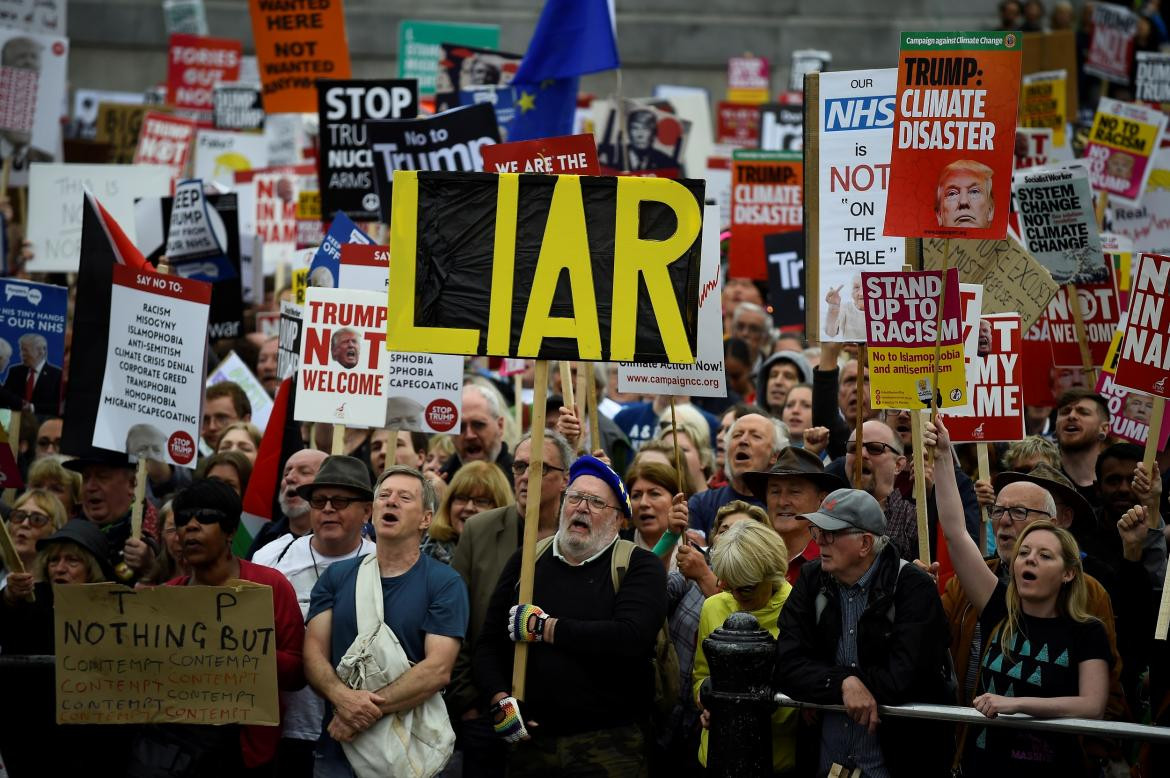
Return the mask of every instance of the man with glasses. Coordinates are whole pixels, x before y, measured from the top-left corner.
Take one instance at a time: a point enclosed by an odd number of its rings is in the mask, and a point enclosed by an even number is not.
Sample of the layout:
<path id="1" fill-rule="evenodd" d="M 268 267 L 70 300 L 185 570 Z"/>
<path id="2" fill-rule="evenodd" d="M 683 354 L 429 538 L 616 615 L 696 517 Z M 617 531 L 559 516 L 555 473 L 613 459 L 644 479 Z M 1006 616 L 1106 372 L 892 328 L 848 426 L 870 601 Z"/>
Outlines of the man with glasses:
<path id="1" fill-rule="evenodd" d="M 623 574 L 619 567 L 616 591 L 611 569 L 617 549 L 622 518 L 631 518 L 631 504 L 618 474 L 593 456 L 581 456 L 571 466 L 557 533 L 536 560 L 532 602 L 516 604 L 516 589 L 520 575 L 522 552 L 515 552 L 500 575 L 474 655 L 474 675 L 479 688 L 489 693 L 495 730 L 503 741 L 517 744 L 509 754 L 508 775 L 645 775 L 647 767 L 642 725 L 648 724 L 654 694 L 653 663 L 656 636 L 666 617 L 666 588 L 664 565 L 649 551 L 633 547 Z M 534 643 L 528 654 L 526 698 L 519 701 L 511 696 L 514 643 Z"/>
<path id="2" fill-rule="evenodd" d="M 370 520 L 373 496 L 368 469 L 360 460 L 349 456 L 330 456 L 324 460 L 311 483 L 298 486 L 297 493 L 310 507 L 311 534 L 298 537 L 291 534 L 284 535 L 260 549 L 252 559 L 255 563 L 274 568 L 283 574 L 293 586 L 303 618 L 307 615 L 313 588 L 324 572 L 334 563 L 360 557 L 374 551 L 374 543 L 362 537 L 362 528 Z M 320 736 L 325 703 L 310 687 L 294 692 L 281 692 L 281 706 L 284 712 L 277 768 L 280 775 L 309 777 L 313 771 L 313 750 Z"/>
<path id="3" fill-rule="evenodd" d="M 832 462 L 826 471 L 847 479 L 854 488 L 860 489 L 872 495 L 882 507 L 886 518 L 887 534 L 901 558 L 911 561 L 918 557 L 918 532 L 915 505 L 904 497 L 895 487 L 895 480 L 907 463 L 902 442 L 895 432 L 882 421 L 871 420 L 864 422 L 862 446 L 857 446 L 855 429 L 849 436 L 844 459 Z M 853 483 L 856 471 L 855 464 L 857 455 L 862 457 L 862 474 L 860 483 Z"/>
<path id="4" fill-rule="evenodd" d="M 838 489 L 827 496 L 816 512 L 803 515 L 821 552 L 820 559 L 805 564 L 779 618 L 774 684 L 776 690 L 803 701 L 846 706 L 846 713 L 824 713 L 820 720 L 819 774 L 826 774 L 835 763 L 873 778 L 907 775 L 940 775 L 950 767 L 951 740 L 946 725 L 878 717 L 877 705 L 950 702 L 943 672 L 949 633 L 933 580 L 921 570 L 900 560 L 886 536 L 886 517 L 874 496 L 857 489 Z"/>
<path id="5" fill-rule="evenodd" d="M 506 769 L 507 748 L 495 735 L 487 711 L 489 702 L 474 682 L 472 670 L 472 655 L 486 616 L 490 600 L 505 565 L 522 544 L 530 478 L 531 434 L 524 436 L 517 445 L 511 465 L 516 503 L 477 514 L 465 524 L 450 565 L 463 578 L 469 592 L 470 614 L 467 638 L 462 645 L 445 699 L 452 718 L 458 723 L 460 746 L 463 750 L 464 776 L 503 776 Z M 544 430 L 542 477 L 540 481 L 538 538 L 549 537 L 556 531 L 562 495 L 568 483 L 568 469 L 574 462 L 573 449 L 561 435 L 551 430 Z"/>
<path id="6" fill-rule="evenodd" d="M 489 389 L 474 383 L 468 383 L 463 387 L 459 433 L 454 438 L 455 451 L 440 473 L 447 483 L 464 462 L 480 460 L 494 462 L 509 476 L 512 459 L 504 439 L 504 418 L 498 394 Z"/>

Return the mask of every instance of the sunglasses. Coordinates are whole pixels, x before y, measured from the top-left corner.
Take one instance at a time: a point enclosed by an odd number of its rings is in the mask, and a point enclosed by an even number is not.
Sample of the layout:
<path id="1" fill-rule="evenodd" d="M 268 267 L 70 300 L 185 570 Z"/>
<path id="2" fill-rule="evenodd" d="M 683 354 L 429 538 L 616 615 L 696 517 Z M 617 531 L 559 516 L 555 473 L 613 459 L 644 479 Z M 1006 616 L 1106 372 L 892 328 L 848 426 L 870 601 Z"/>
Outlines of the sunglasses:
<path id="1" fill-rule="evenodd" d="M 51 518 L 45 514 L 27 511 L 18 510 L 14 510 L 9 514 L 8 523 L 11 525 L 18 525 L 27 522 L 30 526 L 38 528 L 43 527 L 51 521 Z"/>
<path id="2" fill-rule="evenodd" d="M 191 520 L 194 519 L 203 525 L 209 525 L 219 523 L 227 519 L 227 514 L 221 511 L 213 509 L 198 509 L 180 512 L 176 512 L 174 519 L 176 528 L 184 526 Z"/>
<path id="3" fill-rule="evenodd" d="M 867 453 L 871 456 L 880 456 L 887 450 L 898 455 L 898 451 L 888 444 L 876 442 L 864 442 L 862 445 Z M 855 454 L 857 449 L 857 445 L 855 441 L 850 441 L 846 443 L 845 449 L 847 454 Z"/>
<path id="4" fill-rule="evenodd" d="M 362 502 L 369 502 L 369 500 L 360 497 L 346 496 L 320 496 L 314 495 L 307 500 L 311 507 L 318 510 L 323 509 L 328 502 L 336 510 L 343 510 L 353 503 Z"/>

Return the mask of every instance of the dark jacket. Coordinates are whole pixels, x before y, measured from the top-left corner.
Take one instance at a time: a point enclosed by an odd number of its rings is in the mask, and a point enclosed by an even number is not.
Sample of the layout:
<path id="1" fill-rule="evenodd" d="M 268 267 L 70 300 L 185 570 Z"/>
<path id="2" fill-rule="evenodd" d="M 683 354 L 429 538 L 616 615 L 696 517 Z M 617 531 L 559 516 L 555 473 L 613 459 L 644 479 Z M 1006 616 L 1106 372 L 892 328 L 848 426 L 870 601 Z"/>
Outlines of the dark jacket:
<path id="1" fill-rule="evenodd" d="M 501 450 L 494 463 L 501 469 L 509 483 L 513 483 L 513 475 L 511 471 L 513 459 L 506 442 L 501 442 Z M 457 453 L 453 453 L 448 459 L 439 473 L 448 484 L 462 465 L 461 459 Z"/>
<path id="2" fill-rule="evenodd" d="M 31 401 L 38 416 L 59 415 L 62 390 L 62 371 L 60 367 L 45 363 L 35 383 Z M 11 398 L 7 407 L 18 409 L 22 407 L 30 368 L 22 363 L 11 367 L 3 384 L 7 397 Z"/>
<path id="3" fill-rule="evenodd" d="M 841 686 L 846 677 L 856 675 L 881 705 L 916 703 L 954 704 L 946 659 L 950 634 L 935 584 L 927 574 L 910 564 L 900 566 L 896 549 L 889 544 L 874 563 L 880 565 L 870 582 L 868 602 L 857 627 L 858 668 L 836 665 L 836 652 L 842 629 L 838 586 L 821 568 L 820 560 L 807 562 L 780 616 L 774 684 L 776 690 L 799 700 L 823 704 L 842 704 Z M 889 775 L 948 776 L 955 747 L 951 728 L 946 724 L 888 717 L 877 728 Z M 818 617 L 817 599 L 824 594 L 824 608 Z M 805 742 L 819 743 L 819 734 Z"/>
<path id="4" fill-rule="evenodd" d="M 839 377 L 840 369 L 824 370 L 817 368 L 813 370 L 813 426 L 827 427 L 831 432 L 827 450 L 830 460 L 845 456 L 845 447 L 852 430 L 841 413 L 838 400 Z"/>

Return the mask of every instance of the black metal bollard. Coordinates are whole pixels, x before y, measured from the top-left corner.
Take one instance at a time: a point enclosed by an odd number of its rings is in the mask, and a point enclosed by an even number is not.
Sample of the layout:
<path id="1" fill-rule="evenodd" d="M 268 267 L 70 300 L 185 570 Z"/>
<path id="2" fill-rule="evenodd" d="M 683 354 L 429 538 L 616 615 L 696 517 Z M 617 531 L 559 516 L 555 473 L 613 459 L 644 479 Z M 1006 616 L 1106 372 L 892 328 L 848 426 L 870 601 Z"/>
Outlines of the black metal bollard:
<path id="1" fill-rule="evenodd" d="M 701 691 L 702 704 L 711 712 L 708 746 L 707 768 L 711 775 L 744 778 L 770 775 L 772 771 L 772 746 L 771 715 L 775 707 L 771 681 L 774 667 L 775 641 L 767 631 L 761 629 L 755 617 L 745 611 L 730 614 L 722 627 L 714 631 L 702 644 L 710 669 L 710 678 Z"/>

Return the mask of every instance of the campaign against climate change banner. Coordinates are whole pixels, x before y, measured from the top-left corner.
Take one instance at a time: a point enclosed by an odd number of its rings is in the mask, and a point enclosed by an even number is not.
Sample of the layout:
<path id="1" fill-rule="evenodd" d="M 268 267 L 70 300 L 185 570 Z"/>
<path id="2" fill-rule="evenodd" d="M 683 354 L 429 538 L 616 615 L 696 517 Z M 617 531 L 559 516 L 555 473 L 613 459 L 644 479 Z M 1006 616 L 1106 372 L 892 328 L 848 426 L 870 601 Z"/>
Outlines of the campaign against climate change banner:
<path id="1" fill-rule="evenodd" d="M 144 116 L 139 132 L 138 142 L 133 161 L 134 165 L 150 164 L 168 166 L 174 179 L 180 177 L 186 165 L 197 124 L 194 120 L 157 112 L 150 112 Z"/>
<path id="2" fill-rule="evenodd" d="M 1054 70 L 1027 74 L 1022 77 L 1020 99 L 1019 126 L 1023 128 L 1046 128 L 1051 130 L 1053 143 L 1060 148 L 1066 148 L 1066 127 L 1068 123 L 1068 114 L 1066 94 L 1067 70 Z"/>
<path id="3" fill-rule="evenodd" d="M 1119 311 L 1114 283 L 1110 280 L 1102 283 L 1085 284 L 1076 288 L 1085 328 L 1090 357 L 1093 365 L 1104 365 L 1111 340 L 1118 325 Z M 1074 313 L 1069 304 L 1067 286 L 1060 286 L 1048 306 L 1042 323 L 1041 338 L 1050 342 L 1055 366 L 1080 368 L 1083 364 L 1076 329 Z"/>
<path id="4" fill-rule="evenodd" d="M 705 209 L 700 277 L 701 283 L 698 308 L 698 347 L 695 364 L 644 364 L 621 362 L 618 366 L 618 391 L 641 394 L 658 394 L 715 397 L 725 397 L 727 392 L 723 353 L 718 206 L 706 205 Z"/>
<path id="5" fill-rule="evenodd" d="M 278 376 L 282 380 L 293 374 L 299 367 L 301 334 L 303 314 L 302 306 L 286 301 L 281 301 L 280 319 L 278 337 Z"/>
<path id="6" fill-rule="evenodd" d="M 816 77 L 818 100 L 808 106 L 815 114 L 817 175 L 806 178 L 806 185 L 816 184 L 815 197 L 808 197 L 809 211 L 817 222 L 810 226 L 809 250 L 814 254 L 817 274 L 811 307 L 818 313 L 810 328 L 824 341 L 864 342 L 865 334 L 861 279 L 862 270 L 897 272 L 910 258 L 905 255 L 905 240 L 883 236 L 889 178 L 897 71 L 892 69 L 819 73 Z"/>
<path id="7" fill-rule="evenodd" d="M 150 723 L 279 725 L 280 710 L 277 686 L 277 648 L 271 587 L 236 580 L 231 586 L 164 586 L 133 590 L 119 585 L 53 586 L 56 671 L 56 720 L 58 724 L 146 724 Z"/>
<path id="8" fill-rule="evenodd" d="M 1087 169 L 1081 165 L 1030 168 L 1016 172 L 1013 178 L 1013 192 L 1025 248 L 1049 271 L 1054 281 L 1060 284 L 1084 284 L 1108 281 L 1109 275 L 1097 229 Z"/>
<path id="9" fill-rule="evenodd" d="M 501 142 L 494 111 L 490 105 L 479 104 L 454 109 L 432 116 L 415 119 L 372 121 L 366 122 L 367 142 L 373 153 L 382 222 L 390 222 L 390 207 L 393 175 L 396 170 L 469 172 L 483 170 L 481 148 Z"/>
<path id="10" fill-rule="evenodd" d="M 240 40 L 204 37 L 182 34 L 170 35 L 168 58 L 167 85 L 167 104 L 179 109 L 194 112 L 204 120 L 212 119 L 214 104 L 213 94 L 216 84 L 227 81 L 236 81 L 239 76 L 242 53 L 242 45 Z"/>
<path id="11" fill-rule="evenodd" d="M 442 44 L 447 43 L 494 50 L 499 46 L 500 25 L 458 23 L 412 20 L 404 20 L 399 23 L 397 78 L 408 78 L 417 80 L 420 96 L 435 96 L 438 70 L 436 65 L 443 57 Z"/>
<path id="12" fill-rule="evenodd" d="M 67 38 L 21 31 L 0 26 L 0 97 L 0 159 L 10 159 L 10 186 L 28 186 L 30 163 L 51 161 L 57 158 L 61 144 L 61 112 L 66 99 L 66 85 L 69 42 Z"/>
<path id="13" fill-rule="evenodd" d="M 971 395 L 971 405 L 966 409 L 954 409 L 946 413 L 945 420 L 953 442 L 1009 442 L 1023 439 L 1025 431 L 1024 404 L 1022 382 L 1024 370 L 1021 355 L 1021 323 L 1018 314 L 1007 313 L 985 315 L 979 319 L 977 347 L 967 355 L 968 388 Z"/>
<path id="14" fill-rule="evenodd" d="M 64 356 L 68 290 L 64 287 L 8 278 L 0 278 L 0 359 L 5 367 L 0 371 L 1 393 L 6 407 L 18 406 L 23 403 L 31 403 L 38 414 L 59 414 L 63 388 L 62 371 Z M 36 367 L 43 359 L 44 365 L 32 383 L 30 370 Z"/>
<path id="15" fill-rule="evenodd" d="M 942 273 L 935 271 L 913 272 L 863 272 L 862 277 L 870 376 L 871 404 L 873 408 L 914 409 L 930 407 L 933 398 L 938 408 L 962 406 L 968 403 L 961 324 L 961 305 L 958 274 L 952 267 L 946 274 L 946 288 L 944 293 Z M 935 386 L 935 343 L 941 345 Z M 943 306 L 940 331 L 939 304 Z"/>
<path id="16" fill-rule="evenodd" d="M 498 51 L 493 49 L 465 45 L 457 43 L 443 42 L 438 60 L 438 70 L 435 82 L 435 110 L 440 111 L 477 102 L 474 93 L 487 90 L 496 90 L 508 88 L 519 67 L 523 55 Z"/>
<path id="17" fill-rule="evenodd" d="M 265 118 L 260 87 L 254 84 L 235 82 L 220 82 L 213 87 L 213 126 L 220 130 L 258 131 L 263 129 Z"/>
<path id="18" fill-rule="evenodd" d="M 573 135 L 483 146 L 480 150 L 485 172 L 502 173 L 525 173 L 601 175 L 596 145 L 592 134 Z"/>
<path id="19" fill-rule="evenodd" d="M 312 286 L 331 287 L 338 287 L 339 267 L 343 246 L 350 243 L 363 244 L 373 244 L 374 240 L 362 230 L 341 211 L 334 215 L 332 223 L 314 256 L 309 267 L 308 283 Z M 382 291 L 382 287 L 351 287 L 355 288 L 368 288 Z"/>
<path id="20" fill-rule="evenodd" d="M 616 177 L 419 173 L 401 170 L 395 174 L 391 242 L 390 288 L 394 291 L 388 325 L 387 346 L 393 350 L 548 359 L 692 363 L 695 359 L 704 186 L 703 181 Z"/>
<path id="21" fill-rule="evenodd" d="M 317 109 L 316 79 L 347 79 L 351 77 L 351 67 L 342 0 L 314 0 L 310 9 L 280 0 L 249 0 L 253 37 L 260 71 L 265 111 L 269 114 L 292 112 L 309 113 Z"/>
<path id="22" fill-rule="evenodd" d="M 1022 35 L 1015 32 L 909 32 L 902 35 L 888 205 L 883 233 L 895 236 L 1000 239 L 1006 236 L 1021 66 Z M 1001 206 L 995 206 L 997 191 Z"/>
<path id="23" fill-rule="evenodd" d="M 765 235 L 802 229 L 803 218 L 803 163 L 801 154 L 790 152 L 772 152 L 752 150 L 736 150 L 733 154 L 731 200 L 731 235 L 729 251 L 729 276 L 766 280 L 768 276 L 764 242 Z"/>
<path id="24" fill-rule="evenodd" d="M 193 177 L 215 182 L 227 188 L 233 188 L 236 173 L 268 167 L 268 144 L 262 134 L 222 130 L 200 129 L 196 134 L 192 163 Z"/>
<path id="25" fill-rule="evenodd" d="M 28 265 L 29 272 L 77 272 L 80 258 L 85 192 L 93 194 L 113 220 L 121 224 L 133 224 L 136 198 L 167 195 L 171 187 L 171 172 L 169 168 L 155 165 L 62 164 L 34 163 L 31 168 L 28 211 L 29 219 L 27 237 L 34 246 L 34 258 Z"/>
<path id="26" fill-rule="evenodd" d="M 1162 397 L 1170 397 L 1170 350 L 1167 346 L 1167 334 L 1170 330 L 1170 306 L 1166 306 L 1170 293 L 1170 257 L 1153 254 L 1143 254 L 1138 264 L 1130 297 L 1130 303 L 1115 376 L 1115 382 L 1123 387 Z"/>
<path id="27" fill-rule="evenodd" d="M 351 218 L 361 221 L 374 221 L 380 217 L 380 204 L 375 182 L 375 169 L 372 150 L 367 142 L 365 121 L 393 119 L 414 119 L 418 113 L 417 83 L 407 80 L 317 80 L 317 87 L 320 146 L 318 154 L 318 174 L 323 213 L 341 211 Z"/>
<path id="28" fill-rule="evenodd" d="M 1085 152 L 1085 162 L 1088 166 L 1092 186 L 1132 205 L 1137 205 L 1145 189 L 1152 165 L 1152 158 L 1159 148 L 1167 122 L 1167 116 L 1159 111 L 1132 103 L 1126 103 L 1110 98 L 1102 98 L 1099 102 Z"/>
<path id="29" fill-rule="evenodd" d="M 92 442 L 93 446 L 184 467 L 194 467 L 200 431 L 205 349 L 211 285 L 196 280 L 136 271 L 119 263 L 113 269 L 107 361 Z"/>
<path id="30" fill-rule="evenodd" d="M 591 107 L 599 161 L 603 175 L 615 175 L 621 173 L 669 178 L 677 178 L 684 174 L 683 160 L 691 123 L 648 101 L 622 100 L 621 104 L 613 100 L 594 100 Z"/>
<path id="31" fill-rule="evenodd" d="M 1083 67 L 1086 73 L 1120 84 L 1129 84 L 1129 65 L 1133 60 L 1134 45 L 1138 27 L 1138 15 L 1119 4 L 1095 3 L 1093 7 L 1088 52 Z"/>

